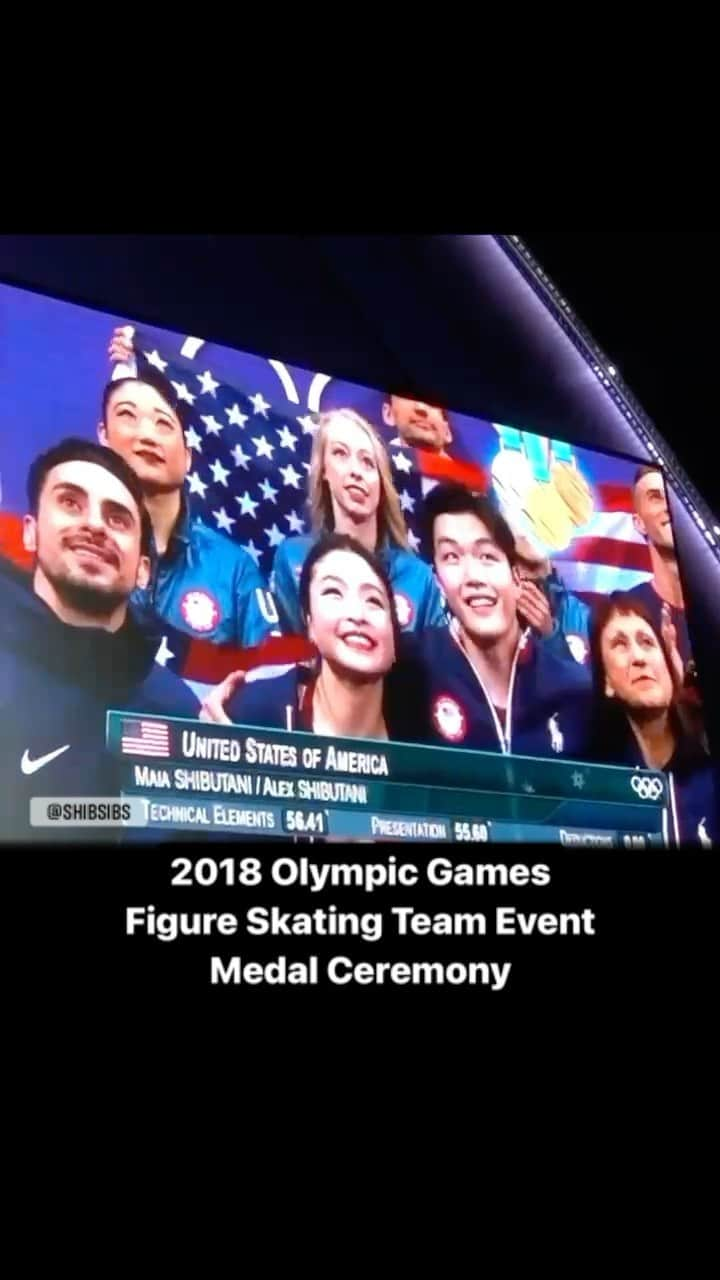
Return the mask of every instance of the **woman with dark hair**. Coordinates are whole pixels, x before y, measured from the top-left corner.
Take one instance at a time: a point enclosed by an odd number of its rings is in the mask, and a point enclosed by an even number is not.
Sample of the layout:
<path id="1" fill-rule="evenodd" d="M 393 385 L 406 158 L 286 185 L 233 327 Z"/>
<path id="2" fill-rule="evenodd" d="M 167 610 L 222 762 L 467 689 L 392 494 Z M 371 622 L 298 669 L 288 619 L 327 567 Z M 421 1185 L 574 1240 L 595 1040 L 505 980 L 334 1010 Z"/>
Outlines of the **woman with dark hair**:
<path id="1" fill-rule="evenodd" d="M 399 647 L 400 631 L 392 589 L 381 559 L 348 534 L 332 533 L 322 536 L 311 548 L 303 566 L 300 582 L 300 604 L 305 632 L 319 653 L 313 667 L 295 664 L 282 668 L 261 668 L 229 676 L 204 703 L 203 719 L 311 732 L 329 736 L 408 740 L 413 703 L 402 688 L 402 676 L 393 672 Z"/>
<path id="2" fill-rule="evenodd" d="M 632 594 L 616 592 L 603 601 L 594 615 L 590 639 L 594 697 L 592 756 L 606 763 L 661 769 L 670 775 L 675 804 L 675 834 L 680 843 L 698 843 L 708 847 L 718 830 L 718 778 L 690 707 L 685 704 L 674 657 L 649 609 Z"/>

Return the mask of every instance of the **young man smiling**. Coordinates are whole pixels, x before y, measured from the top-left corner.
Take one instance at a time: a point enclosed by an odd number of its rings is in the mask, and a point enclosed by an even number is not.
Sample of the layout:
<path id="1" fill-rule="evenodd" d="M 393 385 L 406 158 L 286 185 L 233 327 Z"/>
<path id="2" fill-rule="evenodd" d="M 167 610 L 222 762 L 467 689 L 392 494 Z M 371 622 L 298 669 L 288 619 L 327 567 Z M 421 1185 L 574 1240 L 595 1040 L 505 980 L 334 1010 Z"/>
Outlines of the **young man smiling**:
<path id="1" fill-rule="evenodd" d="M 506 521 L 487 500 L 455 485 L 441 484 L 425 499 L 426 541 L 452 617 L 450 628 L 430 628 L 408 642 L 421 669 L 422 695 L 427 705 L 430 739 L 441 744 L 507 753 L 582 758 L 587 741 L 591 677 L 568 653 L 566 657 L 533 640 L 522 614 L 522 584 L 516 565 L 515 539 Z"/>
<path id="2" fill-rule="evenodd" d="M 0 716 L 3 728 L 0 756 L 0 835 L 28 836 L 31 796 L 116 795 L 120 791 L 115 763 L 105 750 L 106 718 L 108 709 L 195 718 L 200 705 L 180 679 L 155 662 L 159 636 L 140 629 L 127 606 L 132 592 L 148 580 L 149 521 L 136 475 L 116 453 L 86 439 L 68 438 L 33 461 L 28 478 L 29 511 L 24 520 L 24 544 L 33 559 L 32 577 L 5 561 L 0 566 L 4 605 L 0 618 Z"/>

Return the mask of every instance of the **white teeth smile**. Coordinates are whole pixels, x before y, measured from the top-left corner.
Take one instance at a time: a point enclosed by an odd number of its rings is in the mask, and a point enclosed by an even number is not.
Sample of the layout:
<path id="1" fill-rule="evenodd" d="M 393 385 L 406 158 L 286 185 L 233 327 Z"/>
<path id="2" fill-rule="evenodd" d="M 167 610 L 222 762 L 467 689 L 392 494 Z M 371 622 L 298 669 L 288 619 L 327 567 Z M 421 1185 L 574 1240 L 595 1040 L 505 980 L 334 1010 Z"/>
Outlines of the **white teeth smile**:
<path id="1" fill-rule="evenodd" d="M 466 598 L 466 602 L 470 607 L 483 606 L 493 606 L 496 602 L 495 597 L 484 595 L 475 595 Z"/>
<path id="2" fill-rule="evenodd" d="M 367 636 L 357 633 L 351 633 L 342 637 L 343 641 L 351 647 L 357 648 L 368 652 L 373 646 L 373 643 Z"/>

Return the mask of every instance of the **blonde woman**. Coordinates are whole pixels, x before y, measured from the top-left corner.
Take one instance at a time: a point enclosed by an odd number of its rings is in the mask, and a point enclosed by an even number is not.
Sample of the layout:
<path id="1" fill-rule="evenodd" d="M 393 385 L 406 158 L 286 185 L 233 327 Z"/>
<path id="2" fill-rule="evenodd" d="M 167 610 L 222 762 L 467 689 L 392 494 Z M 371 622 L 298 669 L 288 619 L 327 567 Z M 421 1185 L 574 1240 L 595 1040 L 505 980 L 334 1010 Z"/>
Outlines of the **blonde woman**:
<path id="1" fill-rule="evenodd" d="M 303 564 L 321 534 L 335 532 L 350 535 L 369 551 L 377 554 L 389 578 L 401 629 L 411 631 L 447 624 L 442 597 L 431 567 L 409 549 L 406 525 L 392 478 L 388 456 L 382 440 L 371 424 L 351 409 L 339 409 L 321 417 L 313 442 L 308 487 L 313 533 L 286 539 L 277 549 L 273 567 L 273 589 L 284 632 L 303 634 L 299 587 Z"/>

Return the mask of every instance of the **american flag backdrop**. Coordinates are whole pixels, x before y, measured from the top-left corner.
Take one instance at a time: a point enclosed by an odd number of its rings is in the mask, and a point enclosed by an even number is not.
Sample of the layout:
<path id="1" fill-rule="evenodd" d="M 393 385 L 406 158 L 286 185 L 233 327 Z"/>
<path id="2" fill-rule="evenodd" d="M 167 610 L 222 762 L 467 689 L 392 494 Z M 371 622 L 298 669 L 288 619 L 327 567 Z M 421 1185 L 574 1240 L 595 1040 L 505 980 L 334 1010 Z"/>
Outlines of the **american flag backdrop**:
<path id="1" fill-rule="evenodd" d="M 630 494 L 629 487 L 618 494 L 612 485 L 599 487 L 600 505 L 585 528 L 575 536 L 567 549 L 553 553 L 552 558 L 560 575 L 568 588 L 591 605 L 601 597 L 613 591 L 628 590 L 651 578 L 650 556 L 645 539 L 634 527 L 632 516 L 627 510 Z M 623 503 L 621 508 L 614 504 Z"/>
<path id="2" fill-rule="evenodd" d="M 137 356 L 138 372 L 149 365 L 159 370 L 173 385 L 186 413 L 186 440 L 194 458 L 186 486 L 193 510 L 207 523 L 239 543 L 269 580 L 276 548 L 287 537 L 311 531 L 306 493 L 311 451 L 318 415 L 288 397 L 288 389 L 297 394 L 291 374 L 277 381 L 278 392 L 271 403 L 262 392 L 222 383 L 205 364 L 197 373 L 173 361 L 170 350 L 144 349 L 140 344 Z M 396 486 L 408 526 L 410 543 L 417 550 L 420 545 L 418 522 L 421 505 L 420 473 L 409 449 L 391 448 Z"/>
<path id="3" fill-rule="evenodd" d="M 650 578 L 650 560 L 646 542 L 633 526 L 631 488 L 635 462 L 601 454 L 462 415 L 451 415 L 453 442 L 447 458 L 403 445 L 395 430 L 384 426 L 380 412 L 383 397 L 315 373 L 310 386 L 322 379 L 322 401 L 315 410 L 298 403 L 297 386 L 308 373 L 268 360 L 274 374 L 264 391 L 223 381 L 212 367 L 212 348 L 201 347 L 195 370 L 187 359 L 179 363 L 171 348 L 145 345 L 139 333 L 135 340 L 138 365 L 151 364 L 171 380 L 189 418 L 186 436 L 194 460 L 186 484 L 195 510 L 209 525 L 236 540 L 270 579 L 275 549 L 285 538 L 311 529 L 306 499 L 309 462 L 318 409 L 347 406 L 368 416 L 387 443 L 393 477 L 407 525 L 410 545 L 420 552 L 423 494 L 437 480 L 454 479 L 479 490 L 494 493 L 506 514 L 501 492 L 494 483 L 493 463 L 510 439 L 528 460 L 535 478 L 545 480 L 542 458 L 556 454 L 579 468 L 591 488 L 592 506 L 589 521 L 573 527 L 567 546 L 545 548 L 569 588 L 589 603 L 612 590 L 627 589 Z"/>
<path id="4" fill-rule="evenodd" d="M 195 511 L 205 521 L 242 545 L 269 580 L 276 548 L 286 538 L 309 530 L 306 490 L 311 447 L 319 411 L 346 406 L 356 409 L 374 423 L 387 443 L 392 473 L 414 549 L 420 550 L 422 494 L 437 479 L 452 478 L 479 490 L 495 492 L 494 467 L 500 452 L 511 447 L 524 455 L 536 477 L 543 472 L 544 458 L 555 449 L 580 469 L 592 493 L 592 509 L 586 524 L 573 527 L 566 545 L 548 551 L 568 588 L 589 602 L 613 589 L 632 587 L 650 577 L 649 551 L 631 518 L 631 484 L 636 464 L 626 459 L 555 443 L 546 438 L 451 411 L 452 444 L 447 458 L 408 448 L 382 420 L 383 393 L 314 372 L 157 329 L 135 331 L 136 363 L 153 365 L 172 381 L 189 415 L 187 438 L 193 461 L 186 486 Z M 37 335 L 36 361 L 54 360 L 51 379 L 64 389 L 59 403 L 73 432 L 84 429 L 93 437 L 102 385 L 110 373 L 104 357 L 115 319 L 22 294 L 28 314 L 19 330 L 17 360 Z M 17 431 L 8 464 L 5 508 L 0 514 L 0 552 L 29 567 L 30 559 L 22 545 L 23 488 L 29 458 L 58 439 L 59 412 L 52 399 L 44 399 L 47 421 L 33 418 L 35 435 Z M 18 407 L 24 407 L 33 379 L 17 387 Z M 78 355 L 60 358 L 71 338 Z M 70 321 L 86 326 L 75 334 Z"/>

